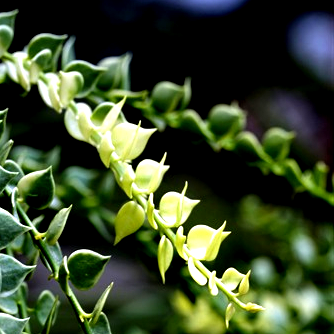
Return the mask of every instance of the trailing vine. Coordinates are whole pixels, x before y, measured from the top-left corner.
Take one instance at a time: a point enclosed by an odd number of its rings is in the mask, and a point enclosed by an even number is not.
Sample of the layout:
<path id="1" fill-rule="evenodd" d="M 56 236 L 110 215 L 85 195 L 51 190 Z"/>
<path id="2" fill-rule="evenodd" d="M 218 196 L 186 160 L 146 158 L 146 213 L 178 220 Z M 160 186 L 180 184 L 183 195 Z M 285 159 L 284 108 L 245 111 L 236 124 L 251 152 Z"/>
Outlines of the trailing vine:
<path id="1" fill-rule="evenodd" d="M 115 245 L 123 239 L 139 230 L 145 222 L 159 235 L 157 255 L 158 266 L 163 283 L 175 253 L 184 260 L 192 279 L 200 286 L 207 286 L 211 295 L 215 296 L 221 291 L 228 300 L 225 317 L 226 328 L 237 307 L 253 313 L 264 310 L 262 306 L 240 300 L 249 290 L 250 270 L 245 275 L 230 267 L 219 277 L 205 265 L 204 261 L 211 261 L 216 258 L 221 244 L 230 232 L 225 231 L 226 221 L 217 230 L 203 224 L 194 225 L 185 236 L 183 225 L 199 201 L 186 197 L 188 182 L 180 192 L 170 191 L 163 195 L 157 206 L 154 195 L 170 166 L 164 164 L 168 156 L 164 153 L 160 161 L 144 159 L 133 168 L 133 161 L 141 155 L 156 128 L 147 129 L 127 121 L 122 109 L 126 102 L 139 109 L 159 127 L 162 120 L 169 119 L 168 125 L 179 126 L 180 115 L 192 126 L 203 127 L 203 131 L 223 147 L 245 151 L 251 156 L 263 157 L 265 163 L 273 164 L 267 157 L 274 155 L 285 161 L 289 135 L 279 137 L 285 138 L 284 143 L 274 141 L 264 155 L 259 150 L 249 133 L 241 133 L 242 139 L 233 137 L 241 128 L 243 116 L 236 106 L 222 108 L 224 113 L 218 112 L 218 121 L 211 115 L 210 127 L 203 126 L 194 112 L 184 110 L 190 98 L 190 90 L 188 81 L 180 92 L 174 84 L 164 83 L 156 86 L 149 100 L 147 92 L 129 92 L 128 67 L 130 57 L 104 59 L 96 66 L 81 60 L 74 60 L 73 39 L 51 34 L 41 34 L 34 37 L 22 51 L 10 53 L 9 48 L 14 36 L 14 25 L 17 11 L 0 14 L 0 84 L 8 80 L 18 83 L 28 94 L 33 84 L 37 85 L 40 96 L 47 106 L 60 114 L 64 113 L 65 127 L 71 136 L 95 147 L 104 166 L 111 172 L 129 200 L 120 208 L 114 219 Z M 54 180 L 51 167 L 25 174 L 17 162 L 8 158 L 14 141 L 8 140 L 3 143 L 0 154 L 1 196 L 9 200 L 12 212 L 1 208 L 0 215 L 1 222 L 0 257 L 0 309 L 0 333 L 31 333 L 29 322 L 29 309 L 24 298 L 26 294 L 24 280 L 34 271 L 39 257 L 50 272 L 50 277 L 57 282 L 69 301 L 83 332 L 87 334 L 111 333 L 107 317 L 102 310 L 112 287 L 111 282 L 97 301 L 92 312 L 88 313 L 83 310 L 71 286 L 84 290 L 92 288 L 102 275 L 109 257 L 86 249 L 80 249 L 67 256 L 63 256 L 58 240 L 64 229 L 72 207 L 59 209 L 44 232 L 39 229 L 43 217 L 29 218 L 30 210 L 43 210 L 51 207 L 56 200 Z M 49 333 L 55 318 L 59 304 L 58 299 L 50 292 L 43 292 L 38 300 L 34 310 L 41 326 L 41 333 Z M 0 112 L 1 120 L 1 135 L 4 139 L 7 110 Z M 24 264 L 15 258 L 15 252 L 26 254 L 29 265 Z M 232 124 L 223 119 L 227 111 L 232 113 Z M 154 114 L 157 109 L 162 109 L 163 119 Z M 226 130 L 217 134 L 219 126 Z M 60 56 L 62 69 L 58 70 Z M 177 108 L 183 112 L 174 114 Z M 238 116 L 235 124 L 234 111 Z"/>

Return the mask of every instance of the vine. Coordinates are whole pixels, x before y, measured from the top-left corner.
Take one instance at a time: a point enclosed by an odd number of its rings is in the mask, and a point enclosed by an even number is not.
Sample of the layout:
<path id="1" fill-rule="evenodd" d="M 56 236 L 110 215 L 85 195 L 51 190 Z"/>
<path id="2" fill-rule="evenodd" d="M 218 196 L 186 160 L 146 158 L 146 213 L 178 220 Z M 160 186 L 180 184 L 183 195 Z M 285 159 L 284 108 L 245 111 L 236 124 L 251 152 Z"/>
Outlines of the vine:
<path id="1" fill-rule="evenodd" d="M 245 275 L 233 268 L 228 268 L 220 279 L 216 275 L 216 270 L 210 271 L 203 262 L 215 260 L 221 244 L 230 232 L 225 231 L 226 221 L 217 230 L 203 224 L 195 225 L 185 236 L 183 225 L 199 201 L 186 197 L 187 181 L 181 192 L 170 191 L 162 196 L 157 207 L 153 197 L 169 167 L 165 165 L 166 153 L 159 162 L 149 159 L 141 160 L 134 169 L 132 161 L 139 157 L 156 128 L 147 129 L 127 121 L 122 109 L 126 101 L 147 115 L 152 106 L 164 108 L 166 101 L 170 104 L 167 111 L 170 117 L 181 101 L 181 109 L 185 108 L 190 97 L 190 89 L 185 89 L 179 100 L 168 90 L 157 88 L 152 92 L 152 99 L 146 102 L 147 92 L 128 92 L 128 56 L 123 57 L 121 64 L 118 58 L 105 59 L 96 66 L 81 60 L 74 60 L 73 39 L 52 34 L 41 34 L 34 37 L 23 51 L 12 53 L 8 51 L 14 36 L 14 25 L 17 11 L 0 14 L 0 84 L 10 80 L 16 82 L 28 93 L 33 85 L 37 85 L 41 97 L 46 105 L 60 114 L 64 112 L 65 127 L 71 136 L 95 147 L 103 164 L 112 172 L 119 186 L 129 198 L 120 208 L 114 220 L 115 234 L 114 245 L 118 244 L 123 238 L 138 231 L 146 221 L 160 236 L 157 254 L 158 267 L 164 283 L 175 252 L 183 259 L 193 280 L 201 286 L 207 285 L 211 295 L 215 296 L 221 291 L 228 300 L 225 317 L 226 328 L 237 307 L 250 312 L 257 312 L 263 310 L 261 306 L 251 302 L 243 303 L 239 297 L 248 293 L 250 270 Z M 59 209 L 44 233 L 38 229 L 44 217 L 40 216 L 32 220 L 28 217 L 30 210 L 43 210 L 49 208 L 55 199 L 55 185 L 51 167 L 25 174 L 18 163 L 7 158 L 14 142 L 7 140 L 1 148 L 1 195 L 10 200 L 11 212 L 0 208 L 1 230 L 0 249 L 7 253 L 0 253 L 0 293 L 1 322 L 0 333 L 31 333 L 28 316 L 30 311 L 26 305 L 24 280 L 34 271 L 39 256 L 50 273 L 50 278 L 56 280 L 70 303 L 83 332 L 87 334 L 112 333 L 103 308 L 112 287 L 110 283 L 96 303 L 92 313 L 86 313 L 82 308 L 69 283 L 82 290 L 90 289 L 96 284 L 103 272 L 109 257 L 86 249 L 77 250 L 67 257 L 63 255 L 58 240 L 63 231 L 72 207 Z M 59 305 L 58 299 L 48 291 L 42 293 L 34 310 L 42 328 L 40 333 L 49 333 Z M 27 255 L 29 265 L 25 265 L 15 258 L 16 251 Z M 1 114 L 1 136 L 5 135 L 6 109 Z M 254 153 L 247 143 L 235 147 L 246 147 L 246 152 Z M 192 111 L 183 111 L 185 116 L 196 117 Z M 56 69 L 61 55 L 61 71 Z M 114 74 L 115 69 L 120 72 L 121 76 Z M 109 90 L 111 81 L 116 85 Z M 156 125 L 158 119 L 151 115 Z M 235 126 L 228 133 L 236 132 Z M 167 82 L 167 87 L 175 87 Z M 102 93 L 101 87 L 108 90 Z"/>

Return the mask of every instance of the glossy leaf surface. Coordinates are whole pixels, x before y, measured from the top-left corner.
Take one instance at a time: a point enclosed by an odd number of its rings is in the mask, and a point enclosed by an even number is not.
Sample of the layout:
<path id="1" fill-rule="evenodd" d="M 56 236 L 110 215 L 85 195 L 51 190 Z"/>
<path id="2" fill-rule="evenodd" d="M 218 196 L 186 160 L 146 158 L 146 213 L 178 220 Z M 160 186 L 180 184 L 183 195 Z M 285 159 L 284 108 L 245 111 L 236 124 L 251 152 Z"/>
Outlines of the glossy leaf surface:
<path id="1" fill-rule="evenodd" d="M 89 250 L 84 249 L 73 252 L 69 257 L 67 265 L 69 272 L 69 278 L 72 283 L 76 287 L 81 290 L 86 290 L 92 287 L 96 284 L 103 272 L 106 265 L 110 258 L 110 256 L 103 256 L 96 252 Z"/>

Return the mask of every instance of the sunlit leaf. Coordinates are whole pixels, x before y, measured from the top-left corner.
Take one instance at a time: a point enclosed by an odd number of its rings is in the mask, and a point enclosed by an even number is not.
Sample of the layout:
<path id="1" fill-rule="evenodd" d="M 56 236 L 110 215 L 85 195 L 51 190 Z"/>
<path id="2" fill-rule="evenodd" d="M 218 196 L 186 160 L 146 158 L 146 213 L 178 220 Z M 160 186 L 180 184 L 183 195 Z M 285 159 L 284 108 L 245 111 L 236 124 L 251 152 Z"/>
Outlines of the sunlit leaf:
<path id="1" fill-rule="evenodd" d="M 113 129 L 112 134 L 112 141 L 115 148 L 116 152 L 122 160 L 132 160 L 138 157 L 143 151 L 150 137 L 157 129 L 145 129 L 140 127 L 140 123 L 136 125 L 129 123 L 120 123 Z"/>
<path id="2" fill-rule="evenodd" d="M 206 276 L 196 267 L 194 258 L 193 257 L 189 257 L 188 262 L 188 269 L 191 276 L 198 284 L 202 286 L 206 284 L 207 282 L 208 281 Z"/>
<path id="3" fill-rule="evenodd" d="M 224 273 L 222 277 L 222 282 L 228 290 L 232 291 L 235 290 L 245 276 L 245 275 L 241 273 L 234 268 L 228 268 Z"/>
<path id="4" fill-rule="evenodd" d="M 117 214 L 115 221 L 115 226 L 116 236 L 114 244 L 116 244 L 125 237 L 135 232 L 143 225 L 145 217 L 145 213 L 143 209 L 139 204 L 134 201 L 129 201 L 123 205 Z"/>

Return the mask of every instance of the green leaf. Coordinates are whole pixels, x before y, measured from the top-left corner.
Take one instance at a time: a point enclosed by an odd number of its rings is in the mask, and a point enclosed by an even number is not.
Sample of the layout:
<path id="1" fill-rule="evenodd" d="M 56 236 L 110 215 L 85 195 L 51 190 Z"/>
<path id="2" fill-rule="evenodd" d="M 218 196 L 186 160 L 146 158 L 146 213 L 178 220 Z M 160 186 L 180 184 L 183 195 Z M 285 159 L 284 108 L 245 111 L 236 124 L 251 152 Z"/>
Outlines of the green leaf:
<path id="1" fill-rule="evenodd" d="M 191 97 L 190 80 L 186 79 L 184 86 L 180 86 L 174 83 L 167 81 L 163 81 L 156 84 L 152 91 L 151 97 L 153 106 L 157 111 L 164 112 L 169 112 L 175 110 L 181 110 L 185 109 L 189 102 Z"/>
<path id="2" fill-rule="evenodd" d="M 188 110 L 184 110 L 180 115 L 180 117 L 178 120 L 179 124 L 177 125 L 182 129 L 201 135 L 206 135 L 207 131 L 207 129 L 206 125 L 200 116 L 196 111 L 190 109 L 186 109 Z"/>
<path id="3" fill-rule="evenodd" d="M 199 202 L 199 200 L 192 200 L 185 196 L 185 192 L 187 187 L 187 182 L 182 192 L 182 193 L 173 192 L 169 192 L 163 195 L 160 201 L 159 206 L 159 212 L 161 216 L 165 221 L 165 225 L 169 227 L 177 227 L 184 223 L 187 220 L 193 209 Z"/>
<path id="4" fill-rule="evenodd" d="M 5 144 L 4 143 L 0 149 L 0 165 L 3 165 L 7 159 L 8 156 L 10 152 L 14 142 L 12 141 L 14 140 L 8 140 Z"/>
<path id="5" fill-rule="evenodd" d="M 260 160 L 268 161 L 266 160 L 268 160 L 267 156 L 262 147 L 260 143 L 256 137 L 253 133 L 248 131 L 244 131 L 244 132 L 239 133 L 235 140 L 236 140 L 235 146 L 235 150 L 237 154 L 238 154 L 248 162 L 256 162 Z"/>
<path id="6" fill-rule="evenodd" d="M 293 159 L 286 159 L 282 164 L 284 168 L 284 174 L 286 178 L 296 190 L 302 190 L 304 189 L 303 182 L 302 178 L 303 174 L 297 162 Z"/>
<path id="7" fill-rule="evenodd" d="M 54 300 L 52 307 L 47 318 L 45 322 L 45 324 L 41 332 L 41 334 L 49 334 L 51 330 L 51 326 L 54 324 L 57 314 L 58 308 L 60 303 L 58 302 L 58 298 L 57 296 Z"/>
<path id="8" fill-rule="evenodd" d="M 248 271 L 246 275 L 245 275 L 241 281 L 238 289 L 238 293 L 241 295 L 246 294 L 248 292 L 249 288 L 249 278 L 251 271 Z"/>
<path id="9" fill-rule="evenodd" d="M 135 174 L 136 175 L 135 180 L 136 185 L 141 189 L 141 191 L 147 194 L 155 192 L 161 183 L 164 175 L 169 168 L 169 166 L 164 165 L 166 157 L 166 153 L 162 159 L 159 163 L 150 159 L 146 159 L 141 161 L 137 166 Z"/>
<path id="10" fill-rule="evenodd" d="M 188 269 L 191 276 L 194 280 L 196 282 L 200 285 L 203 286 L 208 282 L 207 277 L 196 267 L 195 262 L 196 261 L 193 257 L 189 257 L 188 260 Z"/>
<path id="11" fill-rule="evenodd" d="M 14 315 L 15 313 L 16 315 L 18 311 L 17 298 L 16 294 L 15 293 L 5 297 L 0 297 L 0 310 L 6 313 Z M 1 274 L 0 276 L 0 281 L 1 279 Z"/>
<path id="12" fill-rule="evenodd" d="M 243 129 L 245 125 L 245 114 L 241 109 L 236 106 L 231 105 L 220 104 L 213 107 L 210 111 L 208 117 L 208 127 L 216 136 L 221 137 L 225 135 L 234 135 Z"/>
<path id="13" fill-rule="evenodd" d="M 97 85 L 98 88 L 102 90 L 107 91 L 111 89 L 115 89 L 130 90 L 130 81 L 129 66 L 131 61 L 132 55 L 129 53 L 127 53 L 118 57 L 108 57 L 101 60 L 98 64 L 98 66 L 107 69 L 99 78 Z"/>
<path id="14" fill-rule="evenodd" d="M 14 258 L 5 254 L 0 253 L 0 259 L 1 277 L 2 275 L 0 290 L 0 297 L 4 297 L 8 296 L 16 291 L 20 286 L 23 282 L 27 274 L 29 274 L 37 266 L 27 266 L 23 264 Z"/>
<path id="15" fill-rule="evenodd" d="M 159 269 L 162 279 L 163 283 L 165 283 L 165 274 L 170 265 L 172 261 L 173 255 L 173 246 L 170 240 L 169 240 L 164 234 L 160 240 L 158 248 L 158 265 Z"/>
<path id="16" fill-rule="evenodd" d="M 82 76 L 84 80 L 84 85 L 79 95 L 78 93 L 78 98 L 80 98 L 84 97 L 90 93 L 95 87 L 96 84 L 99 77 L 105 70 L 104 68 L 96 66 L 85 61 L 77 60 L 75 60 L 66 65 L 64 72 L 68 72 L 75 71 L 81 73 Z"/>
<path id="17" fill-rule="evenodd" d="M 58 267 L 61 265 L 63 258 L 62 250 L 61 250 L 60 246 L 57 241 L 54 245 L 53 245 L 46 244 L 46 246 L 53 259 L 54 259 Z M 44 255 L 40 254 L 42 261 L 43 259 L 45 264 L 48 267 L 47 261 L 44 260 Z M 50 270 L 51 272 L 51 267 Z"/>
<path id="18" fill-rule="evenodd" d="M 19 319 L 8 314 L 2 313 L 0 313 L 0 321 L 1 327 L 0 329 L 2 333 L 7 334 L 21 334 L 23 331 L 29 319 L 30 318 L 23 319 Z"/>
<path id="19" fill-rule="evenodd" d="M 68 40 L 65 43 L 62 50 L 61 61 L 61 69 L 63 69 L 63 71 L 67 64 L 75 60 L 75 53 L 74 48 L 75 38 L 74 36 L 70 36 Z"/>
<path id="20" fill-rule="evenodd" d="M 205 225 L 196 225 L 190 229 L 187 239 L 187 245 L 191 253 L 192 257 L 199 260 L 204 260 L 211 261 L 215 259 L 218 253 L 220 246 L 222 242 L 231 232 L 224 232 L 224 230 L 226 223 L 225 223 L 217 230 Z"/>
<path id="21" fill-rule="evenodd" d="M 72 100 L 80 93 L 84 85 L 84 80 L 82 74 L 76 71 L 66 72 L 59 71 L 61 72 L 59 74 L 60 78 L 59 93 L 60 103 L 61 103 L 63 107 L 67 107 Z"/>
<path id="22" fill-rule="evenodd" d="M 327 177 L 329 170 L 329 168 L 324 162 L 320 161 L 316 163 L 316 164 L 314 167 L 313 174 L 312 172 L 314 182 L 316 185 L 317 186 L 323 189 L 326 189 L 327 183 Z"/>
<path id="23" fill-rule="evenodd" d="M 129 123 L 120 123 L 113 129 L 112 134 L 112 142 L 115 148 L 116 152 L 120 157 L 122 161 L 128 160 L 132 160 L 138 157 L 143 151 L 150 137 L 156 130 L 155 128 L 151 129 L 145 129 L 140 127 L 140 123 L 137 125 Z"/>
<path id="24" fill-rule="evenodd" d="M 49 206 L 54 196 L 55 188 L 54 180 L 52 174 L 52 167 L 47 168 L 47 169 L 30 173 L 26 175 L 21 178 L 17 185 L 19 197 L 19 199 L 23 201 L 31 207 L 37 209 L 43 209 Z"/>
<path id="25" fill-rule="evenodd" d="M 45 237 L 48 244 L 53 245 L 57 242 L 62 233 L 72 207 L 71 205 L 69 208 L 64 208 L 59 211 L 55 216 L 51 222 L 46 233 Z"/>
<path id="26" fill-rule="evenodd" d="M 0 250 L 8 246 L 15 238 L 24 233 L 30 230 L 30 228 L 23 225 L 13 216 L 7 211 L 1 208 L 0 209 Z"/>
<path id="27" fill-rule="evenodd" d="M 111 102 L 105 102 L 98 105 L 94 110 L 91 116 L 91 119 L 93 123 L 99 127 L 99 131 L 103 134 L 107 132 L 107 131 L 111 131 L 115 125 L 116 125 L 123 106 L 125 102 L 125 98 L 116 104 L 115 104 Z"/>
<path id="28" fill-rule="evenodd" d="M 235 312 L 235 308 L 233 304 L 231 303 L 229 303 L 226 309 L 225 316 L 225 323 L 227 330 L 229 327 L 229 322 L 233 316 Z"/>
<path id="29" fill-rule="evenodd" d="M 14 161 L 19 161 L 22 169 L 25 173 L 29 173 L 38 170 L 45 169 L 52 165 L 53 170 L 57 168 L 60 162 L 60 154 L 61 146 L 55 146 L 54 148 L 47 152 L 27 146 L 23 145 L 18 145 L 13 148 L 11 152 L 11 156 Z"/>
<path id="30" fill-rule="evenodd" d="M 69 272 L 67 262 L 67 256 L 64 256 L 58 270 L 58 276 L 57 280 L 60 286 L 65 293 L 68 293 L 69 287 L 68 281 L 69 277 Z"/>
<path id="31" fill-rule="evenodd" d="M 92 329 L 92 334 L 111 334 L 111 331 L 109 323 L 107 316 L 103 313 L 101 313 L 98 319 L 95 324 L 90 325 L 91 331 Z"/>
<path id="32" fill-rule="evenodd" d="M 245 276 L 245 275 L 241 273 L 234 268 L 228 268 L 224 273 L 222 277 L 222 282 L 228 290 L 232 291 L 235 290 Z"/>
<path id="33" fill-rule="evenodd" d="M 69 278 L 72 283 L 76 287 L 81 290 L 86 290 L 94 286 L 97 282 L 102 274 L 105 267 L 111 256 L 103 256 L 96 252 L 89 250 L 83 249 L 74 252 L 69 256 L 68 261 Z"/>
<path id="34" fill-rule="evenodd" d="M 100 297 L 93 310 L 91 319 L 90 323 L 91 325 L 95 325 L 98 321 L 99 318 L 101 314 L 106 301 L 109 294 L 113 286 L 113 283 L 112 283 L 108 285 L 108 286 Z"/>
<path id="35" fill-rule="evenodd" d="M 134 201 L 129 201 L 123 205 L 117 214 L 115 221 L 115 227 L 116 235 L 114 245 L 115 245 L 121 240 L 125 237 L 135 232 L 143 225 L 145 218 L 145 213 L 143 209 L 139 204 Z"/>
<path id="36" fill-rule="evenodd" d="M 28 45 L 27 49 L 28 57 L 32 59 L 41 51 L 45 49 L 49 49 L 52 54 L 52 60 L 51 65 L 49 69 L 55 70 L 62 45 L 64 41 L 67 37 L 66 35 L 56 35 L 47 33 L 43 33 L 35 36 L 31 40 Z"/>
<path id="37" fill-rule="evenodd" d="M 291 142 L 294 137 L 295 136 L 293 132 L 288 132 L 283 129 L 279 128 L 270 128 L 264 135 L 262 141 L 263 148 L 266 153 L 276 160 L 283 160 L 288 156 L 290 149 Z"/>
<path id="38" fill-rule="evenodd" d="M 11 172 L 16 173 L 18 173 L 16 177 L 12 178 L 8 184 L 8 186 L 10 189 L 16 186 L 19 181 L 24 175 L 24 174 L 21 168 L 15 161 L 9 159 L 5 161 L 5 162 L 3 165 L 4 169 Z"/>
<path id="39" fill-rule="evenodd" d="M 14 35 L 13 29 L 10 27 L 6 25 L 0 25 L 0 58 L 1 58 L 11 45 Z"/>
<path id="40" fill-rule="evenodd" d="M 4 168 L 0 166 L 0 194 L 3 192 L 6 187 L 10 182 L 12 179 L 18 175 L 18 172 L 10 172 L 5 169 Z"/>
<path id="41" fill-rule="evenodd" d="M 55 302 L 57 303 L 57 299 L 56 298 L 52 293 L 52 292 L 48 290 L 43 290 L 45 291 L 42 291 L 37 300 L 36 305 L 34 310 L 38 321 L 41 326 L 44 326 L 54 306 Z"/>
<path id="42" fill-rule="evenodd" d="M 7 109 L 1 110 L 0 113 L 0 139 L 1 139 L 5 132 L 6 122 L 8 110 L 8 107 Z"/>
<path id="43" fill-rule="evenodd" d="M 18 14 L 18 10 L 14 10 L 9 12 L 4 12 L 0 13 L 0 25 L 6 25 L 10 27 L 14 30 L 14 26 L 16 15 Z"/>
<path id="44" fill-rule="evenodd" d="M 31 64 L 29 72 L 30 76 L 30 81 L 35 84 L 38 82 L 40 72 L 49 68 L 52 60 L 52 54 L 51 50 L 47 49 L 44 49 L 37 53 L 31 61 Z"/>

